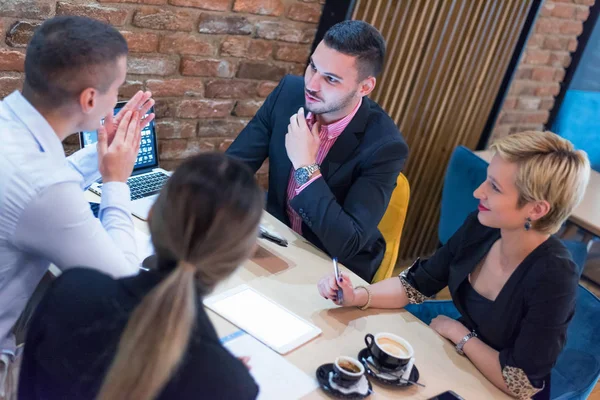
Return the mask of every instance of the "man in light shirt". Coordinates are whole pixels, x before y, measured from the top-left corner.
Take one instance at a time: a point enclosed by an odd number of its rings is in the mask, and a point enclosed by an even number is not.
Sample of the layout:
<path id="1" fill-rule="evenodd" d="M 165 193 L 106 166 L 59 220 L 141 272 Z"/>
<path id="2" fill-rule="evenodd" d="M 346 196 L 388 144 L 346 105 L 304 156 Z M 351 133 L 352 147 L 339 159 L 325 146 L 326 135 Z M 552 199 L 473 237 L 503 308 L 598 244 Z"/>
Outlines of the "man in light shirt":
<path id="1" fill-rule="evenodd" d="M 0 396 L 6 369 L 17 348 L 11 331 L 30 297 L 51 263 L 63 269 L 81 266 L 98 269 L 117 277 L 137 274 L 139 263 L 136 251 L 133 221 L 129 211 L 130 191 L 126 182 L 133 169 L 139 148 L 141 130 L 155 115 L 142 119 L 153 104 L 150 93 L 138 92 L 118 116 L 113 116 L 113 108 L 117 100 L 118 90 L 125 80 L 128 48 L 125 39 L 117 30 L 101 22 L 81 17 L 58 17 L 46 21 L 35 33 L 28 47 L 25 62 L 25 80 L 22 93 L 15 91 L 0 102 Z M 66 158 L 61 142 L 74 132 L 98 130 L 99 146 L 84 149 Z M 101 175 L 103 182 L 103 191 L 98 220 L 94 217 L 82 192 Z"/>

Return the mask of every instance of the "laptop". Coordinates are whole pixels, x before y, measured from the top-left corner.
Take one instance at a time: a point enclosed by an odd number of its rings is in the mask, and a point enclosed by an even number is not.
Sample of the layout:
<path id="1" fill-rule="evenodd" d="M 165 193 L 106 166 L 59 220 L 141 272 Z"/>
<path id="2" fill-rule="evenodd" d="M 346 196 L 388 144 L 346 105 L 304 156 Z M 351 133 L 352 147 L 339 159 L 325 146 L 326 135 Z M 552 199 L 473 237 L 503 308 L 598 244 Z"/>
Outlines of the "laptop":
<path id="1" fill-rule="evenodd" d="M 146 221 L 149 211 L 156 199 L 160 190 L 170 176 L 169 172 L 159 167 L 157 144 L 157 139 L 154 122 L 153 120 L 149 125 L 142 130 L 140 150 L 131 176 L 127 181 L 131 194 L 131 211 L 133 215 Z M 92 145 L 96 145 L 97 139 L 97 131 L 79 132 L 80 147 L 84 148 Z M 102 189 L 102 182 L 99 180 L 91 185 L 89 190 L 98 195 L 101 195 Z M 126 102 L 118 102 L 114 110 L 115 115 L 125 106 Z M 153 107 L 148 113 L 154 113 Z"/>

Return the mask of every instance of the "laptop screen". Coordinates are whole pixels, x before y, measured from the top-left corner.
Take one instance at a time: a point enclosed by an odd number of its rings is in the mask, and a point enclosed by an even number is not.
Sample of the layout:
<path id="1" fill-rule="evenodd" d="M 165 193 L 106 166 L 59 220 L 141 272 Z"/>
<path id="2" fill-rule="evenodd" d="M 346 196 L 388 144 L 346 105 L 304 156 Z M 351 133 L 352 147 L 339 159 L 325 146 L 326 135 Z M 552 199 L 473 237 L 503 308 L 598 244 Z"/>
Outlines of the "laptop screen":
<path id="1" fill-rule="evenodd" d="M 134 166 L 134 171 L 146 168 L 158 167 L 158 154 L 154 120 L 149 125 L 142 130 L 141 137 L 141 142 L 137 160 Z M 97 131 L 80 132 L 80 142 L 83 148 L 91 145 L 95 145 L 98 139 Z M 118 102 L 114 110 L 114 116 L 125 106 L 126 102 Z M 154 111 L 152 107 L 148 113 L 153 113 Z"/>

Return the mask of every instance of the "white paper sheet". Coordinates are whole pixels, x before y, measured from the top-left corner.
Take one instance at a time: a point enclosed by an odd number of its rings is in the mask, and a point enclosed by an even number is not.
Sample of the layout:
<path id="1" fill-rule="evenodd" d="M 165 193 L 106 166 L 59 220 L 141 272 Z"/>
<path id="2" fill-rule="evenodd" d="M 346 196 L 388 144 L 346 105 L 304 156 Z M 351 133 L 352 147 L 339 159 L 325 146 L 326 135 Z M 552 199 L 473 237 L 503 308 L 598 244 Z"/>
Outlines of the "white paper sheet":
<path id="1" fill-rule="evenodd" d="M 239 331 L 221 340 L 226 348 L 237 357 L 250 357 L 251 374 L 260 389 L 258 399 L 263 400 L 298 399 L 310 393 L 319 387 L 315 377 L 309 376 L 297 367 L 250 335 L 242 331 Z"/>

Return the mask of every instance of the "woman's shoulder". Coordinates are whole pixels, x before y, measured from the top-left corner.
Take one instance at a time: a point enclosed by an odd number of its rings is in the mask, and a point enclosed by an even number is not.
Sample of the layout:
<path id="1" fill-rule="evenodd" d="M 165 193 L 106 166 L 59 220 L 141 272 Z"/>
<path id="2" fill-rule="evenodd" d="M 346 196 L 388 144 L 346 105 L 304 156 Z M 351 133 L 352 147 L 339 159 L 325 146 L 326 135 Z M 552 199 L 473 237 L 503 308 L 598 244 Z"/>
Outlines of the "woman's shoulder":
<path id="1" fill-rule="evenodd" d="M 528 256 L 528 261 L 530 265 L 527 278 L 533 290 L 536 288 L 541 288 L 546 285 L 551 285 L 557 290 L 561 288 L 575 293 L 579 278 L 579 271 L 569 251 L 561 241 L 553 235 Z"/>

